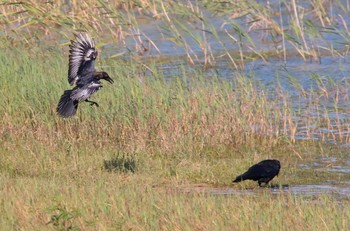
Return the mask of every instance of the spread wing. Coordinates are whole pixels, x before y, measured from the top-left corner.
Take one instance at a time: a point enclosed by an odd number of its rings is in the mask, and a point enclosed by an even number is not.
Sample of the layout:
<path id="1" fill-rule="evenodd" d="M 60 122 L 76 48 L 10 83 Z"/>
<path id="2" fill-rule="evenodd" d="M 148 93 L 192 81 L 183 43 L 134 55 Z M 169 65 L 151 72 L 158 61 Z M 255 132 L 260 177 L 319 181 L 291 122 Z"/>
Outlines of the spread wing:
<path id="1" fill-rule="evenodd" d="M 75 35 L 76 41 L 71 41 L 69 53 L 69 61 L 68 80 L 71 85 L 75 84 L 79 80 L 77 79 L 83 78 L 85 74 L 94 71 L 94 63 L 97 56 L 97 52 L 95 48 L 95 45 L 91 38 L 86 34 L 78 33 L 80 34 Z"/>

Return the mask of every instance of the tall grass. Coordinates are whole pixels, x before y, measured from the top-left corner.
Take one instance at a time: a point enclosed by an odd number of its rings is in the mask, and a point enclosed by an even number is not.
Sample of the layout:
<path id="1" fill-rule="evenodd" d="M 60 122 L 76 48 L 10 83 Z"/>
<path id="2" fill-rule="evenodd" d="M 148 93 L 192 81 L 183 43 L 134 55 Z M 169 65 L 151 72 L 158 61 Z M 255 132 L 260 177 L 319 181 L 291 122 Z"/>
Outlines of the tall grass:
<path id="1" fill-rule="evenodd" d="M 4 86 L 1 96 L 3 100 L 1 104 L 6 110 L 2 111 L 2 131 L 10 137 L 23 137 L 32 136 L 39 140 L 60 140 L 64 137 L 71 137 L 72 142 L 79 144 L 81 140 L 90 141 L 99 148 L 106 142 L 111 142 L 118 147 L 130 150 L 144 150 L 156 148 L 162 150 L 176 150 L 176 146 L 187 146 L 200 147 L 214 145 L 218 143 L 236 146 L 246 142 L 256 135 L 262 135 L 276 139 L 276 135 L 279 128 L 274 126 L 281 117 L 282 111 L 271 111 L 277 107 L 273 102 L 269 103 L 267 97 L 264 92 L 260 91 L 249 81 L 241 77 L 232 85 L 214 78 L 209 80 L 184 75 L 166 83 L 161 73 L 153 67 L 153 76 L 145 78 L 138 76 L 141 66 L 128 64 L 130 68 L 124 68 L 125 64 L 113 61 L 103 64 L 104 68 L 116 81 L 116 85 L 105 85 L 102 92 L 96 96 L 96 100 L 103 102 L 98 110 L 87 105 L 82 104 L 79 108 L 79 112 L 76 118 L 65 120 L 58 117 L 55 112 L 57 102 L 64 89 L 68 87 L 65 80 L 67 64 L 63 54 L 59 51 L 38 55 L 33 59 L 32 54 L 20 51 L 4 49 L 0 59 L 3 63 L 2 69 L 3 76 L 12 76 L 3 80 Z M 33 131 L 30 135 L 25 131 Z"/>
<path id="2" fill-rule="evenodd" d="M 45 2 L 34 0 L 23 2 L 9 0 L 3 2 L 0 9 L 1 15 L 0 21 L 5 27 L 2 35 L 12 40 L 14 46 L 22 41 L 31 44 L 49 40 L 53 43 L 57 43 L 57 38 L 69 39 L 71 30 L 86 30 L 103 37 L 106 42 L 125 47 L 136 56 L 145 56 L 154 50 L 160 55 L 164 52 L 154 40 L 159 40 L 149 33 L 159 33 L 159 38 L 170 41 L 176 46 L 183 49 L 190 64 L 200 63 L 207 67 L 213 66 L 223 57 L 228 58 L 232 63 L 232 67 L 236 69 L 244 69 L 246 60 L 257 59 L 263 59 L 266 63 L 271 56 L 283 57 L 286 62 L 288 57 L 299 56 L 306 60 L 310 58 L 317 61 L 324 55 L 343 56 L 347 54 L 347 48 L 340 43 L 348 44 L 349 38 L 347 22 L 341 15 L 348 13 L 348 8 L 340 2 L 314 0 L 309 3 L 303 3 L 295 1 L 272 4 L 259 3 L 252 1 L 186 1 L 181 2 L 168 0 L 162 1 L 108 1 L 89 0 L 82 3 L 75 1 L 54 1 Z M 335 46 L 327 37 L 336 35 L 343 40 Z M 141 25 L 142 20 L 153 25 L 158 29 L 149 31 Z M 272 47 L 270 52 L 266 52 L 264 46 Z"/>
<path id="3" fill-rule="evenodd" d="M 79 105 L 78 114 L 75 118 L 67 120 L 59 118 L 55 111 L 58 98 L 68 86 L 66 82 L 67 66 L 66 56 L 62 50 L 46 51 L 39 51 L 35 48 L 30 52 L 5 48 L 0 55 L 3 88 L 0 94 L 2 111 L 1 130 L 9 139 L 31 137 L 44 142 L 48 141 L 55 145 L 68 136 L 73 144 L 81 145 L 81 141 L 90 141 L 92 146 L 101 147 L 107 142 L 122 150 L 158 150 L 164 152 L 175 152 L 184 147 L 191 147 L 199 153 L 203 147 L 222 145 L 237 147 L 243 144 L 253 144 L 258 140 L 269 140 L 270 145 L 276 144 L 281 137 L 292 138 L 293 142 L 300 135 L 306 138 L 327 140 L 327 135 L 332 141 L 349 142 L 349 128 L 346 116 L 349 112 L 342 106 L 348 102 L 347 82 L 332 83 L 315 75 L 311 76 L 316 84 L 313 90 L 307 92 L 298 85 L 296 78 L 289 78 L 300 92 L 300 96 L 291 98 L 280 87 L 272 91 L 241 75 L 232 76 L 232 81 L 223 81 L 215 77 L 205 79 L 199 74 L 179 73 L 179 76 L 167 81 L 154 63 L 142 64 L 128 63 L 121 60 L 112 60 L 102 61 L 101 65 L 117 82 L 113 85 L 106 84 L 102 91 L 95 95 L 96 100 L 102 102 L 98 109 L 83 104 Z"/>

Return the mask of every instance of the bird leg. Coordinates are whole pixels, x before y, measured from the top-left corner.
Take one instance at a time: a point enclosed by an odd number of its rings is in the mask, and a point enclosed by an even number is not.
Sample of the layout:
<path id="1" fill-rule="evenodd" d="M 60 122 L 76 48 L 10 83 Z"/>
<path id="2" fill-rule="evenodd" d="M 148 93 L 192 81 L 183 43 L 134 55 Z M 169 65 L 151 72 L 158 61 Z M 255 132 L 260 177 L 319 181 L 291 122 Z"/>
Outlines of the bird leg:
<path id="1" fill-rule="evenodd" d="M 265 183 L 265 188 L 268 184 L 268 182 L 258 181 L 258 183 L 259 187 L 263 187 L 263 185 L 261 184 Z"/>
<path id="2" fill-rule="evenodd" d="M 87 99 L 86 98 L 85 102 L 89 102 L 91 106 L 96 105 L 98 108 L 99 106 L 99 104 L 97 102 L 91 101 Z"/>

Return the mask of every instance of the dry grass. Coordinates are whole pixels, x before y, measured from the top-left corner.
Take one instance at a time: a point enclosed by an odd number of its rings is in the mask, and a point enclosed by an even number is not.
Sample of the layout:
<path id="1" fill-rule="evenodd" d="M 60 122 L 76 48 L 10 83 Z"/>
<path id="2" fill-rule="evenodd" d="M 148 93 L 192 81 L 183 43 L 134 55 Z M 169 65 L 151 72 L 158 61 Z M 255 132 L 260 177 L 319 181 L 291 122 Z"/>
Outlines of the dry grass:
<path id="1" fill-rule="evenodd" d="M 207 195 L 199 193 L 182 193 L 174 187 L 152 187 L 152 181 L 140 175 L 124 176 L 96 172 L 92 174 L 88 174 L 70 180 L 50 179 L 37 179 L 33 181 L 23 177 L 12 179 L 1 177 L 1 213 L 3 214 L 0 225 L 2 229 L 69 230 L 108 230 L 112 229 L 153 230 L 182 230 L 186 229 L 197 230 L 230 230 L 234 229 L 243 230 L 283 230 L 292 227 L 296 230 L 313 230 L 317 229 L 346 230 L 349 225 L 350 215 L 347 207 L 349 202 L 345 201 L 341 207 L 338 202 L 326 196 L 322 196 L 315 199 L 297 198 L 290 195 L 271 195 L 269 190 L 261 190 L 257 196 L 223 196 Z"/>

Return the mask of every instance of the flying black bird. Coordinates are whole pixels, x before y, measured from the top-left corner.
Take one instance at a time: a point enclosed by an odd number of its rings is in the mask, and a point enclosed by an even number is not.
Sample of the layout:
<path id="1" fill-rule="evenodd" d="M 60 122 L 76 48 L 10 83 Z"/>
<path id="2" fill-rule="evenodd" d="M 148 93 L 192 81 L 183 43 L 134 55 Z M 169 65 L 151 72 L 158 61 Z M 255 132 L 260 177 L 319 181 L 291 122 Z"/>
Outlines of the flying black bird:
<path id="1" fill-rule="evenodd" d="M 69 60 L 68 81 L 71 85 L 76 85 L 72 90 L 66 90 L 61 97 L 56 110 L 59 115 L 63 117 L 75 116 L 79 102 L 85 101 L 91 103 L 89 104 L 99 106 L 98 103 L 88 100 L 88 98 L 102 87 L 100 80 L 103 79 L 110 83 L 114 82 L 106 72 L 96 72 L 94 65 L 98 53 L 95 48 L 95 45 L 91 38 L 86 34 L 78 33 L 80 34 L 75 35 L 76 41 L 71 41 L 69 53 Z"/>
<path id="2" fill-rule="evenodd" d="M 280 162 L 280 161 L 273 159 L 267 159 L 269 160 L 264 160 L 250 167 L 246 172 L 241 175 L 237 176 L 235 180 L 233 180 L 234 183 L 243 181 L 245 180 L 249 180 L 258 181 L 259 187 L 263 183 L 268 184 L 274 177 L 278 175 L 281 167 Z"/>

